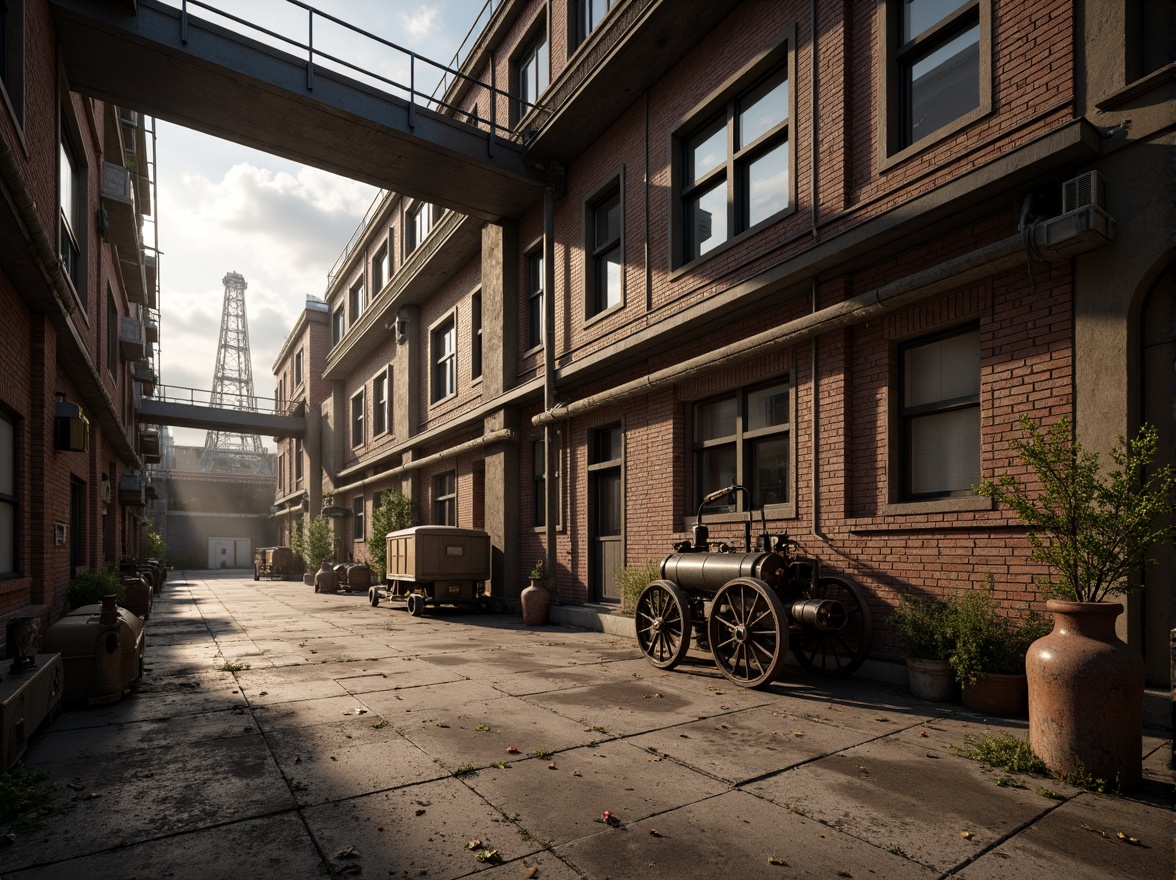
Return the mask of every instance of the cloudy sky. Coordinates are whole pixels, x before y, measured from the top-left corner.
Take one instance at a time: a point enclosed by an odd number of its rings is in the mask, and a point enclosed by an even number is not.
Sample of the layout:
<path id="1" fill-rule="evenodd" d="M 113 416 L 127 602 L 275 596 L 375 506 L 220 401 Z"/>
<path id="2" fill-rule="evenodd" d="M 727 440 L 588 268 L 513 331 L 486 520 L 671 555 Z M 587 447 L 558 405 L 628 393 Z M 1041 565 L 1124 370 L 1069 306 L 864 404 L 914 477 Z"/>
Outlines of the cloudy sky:
<path id="1" fill-rule="evenodd" d="M 309 295 L 324 296 L 328 273 L 378 192 L 373 187 L 157 120 L 157 213 L 160 261 L 161 349 L 160 376 L 162 385 L 210 390 L 214 374 L 224 293 L 222 278 L 233 270 L 247 281 L 246 302 L 255 392 L 262 397 L 273 397 L 273 361 Z M 314 7 L 441 63 L 448 64 L 475 20 L 484 12 L 484 0 L 316 0 Z M 315 19 L 315 46 L 396 81 L 407 82 L 407 60 L 392 50 L 358 38 L 321 19 Z M 213 0 L 212 4 L 305 44 L 308 13 L 282 0 Z M 203 445 L 204 431 L 170 429 L 179 444 Z M 191 9 L 192 14 L 209 18 L 207 11 Z M 272 449 L 271 438 L 261 438 Z"/>

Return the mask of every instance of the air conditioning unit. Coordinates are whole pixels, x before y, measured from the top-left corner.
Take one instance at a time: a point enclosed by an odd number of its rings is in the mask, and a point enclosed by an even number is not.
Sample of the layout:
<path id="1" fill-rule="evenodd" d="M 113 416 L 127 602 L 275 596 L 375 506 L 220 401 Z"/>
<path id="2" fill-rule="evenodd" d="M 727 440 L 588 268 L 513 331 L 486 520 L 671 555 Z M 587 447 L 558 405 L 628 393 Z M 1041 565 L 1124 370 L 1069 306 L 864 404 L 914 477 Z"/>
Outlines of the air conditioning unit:
<path id="1" fill-rule="evenodd" d="M 1090 171 L 1063 183 L 1063 214 L 1092 206 L 1105 210 L 1106 206 L 1105 182 L 1100 174 L 1096 171 Z"/>

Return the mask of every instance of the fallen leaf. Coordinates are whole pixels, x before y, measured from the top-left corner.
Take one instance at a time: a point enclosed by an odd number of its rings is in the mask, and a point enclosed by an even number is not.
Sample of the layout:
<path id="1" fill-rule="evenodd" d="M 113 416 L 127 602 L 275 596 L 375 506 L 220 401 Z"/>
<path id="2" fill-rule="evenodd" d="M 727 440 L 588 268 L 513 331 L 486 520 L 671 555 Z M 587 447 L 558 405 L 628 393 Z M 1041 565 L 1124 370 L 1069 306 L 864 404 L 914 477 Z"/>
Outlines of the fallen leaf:
<path id="1" fill-rule="evenodd" d="M 1138 846 L 1142 846 L 1141 840 L 1125 834 L 1125 833 L 1121 831 L 1117 833 L 1117 838 L 1131 845 Z"/>
<path id="2" fill-rule="evenodd" d="M 971 832 L 966 830 L 960 832 L 960 835 L 963 839 L 970 840 L 973 836 Z"/>
<path id="3" fill-rule="evenodd" d="M 520 750 L 517 747 L 509 746 L 506 751 L 510 754 L 518 754 Z"/>
<path id="4" fill-rule="evenodd" d="M 786 866 L 785 862 L 777 857 L 771 855 L 768 859 L 768 864 L 778 866 Z"/>
<path id="5" fill-rule="evenodd" d="M 922 737 L 927 737 L 930 735 L 924 730 L 919 732 L 919 736 Z"/>
<path id="6" fill-rule="evenodd" d="M 806 734 L 802 731 L 798 730 L 793 730 L 792 733 L 795 736 L 803 736 Z"/>
<path id="7" fill-rule="evenodd" d="M 417 808 L 415 811 L 415 816 L 420 816 L 425 814 L 426 810 L 423 808 Z"/>
<path id="8" fill-rule="evenodd" d="M 77 799 L 85 801 L 101 797 L 101 795 L 97 793 L 93 792 L 86 792 L 86 793 L 79 795 Z"/>
<path id="9" fill-rule="evenodd" d="M 357 716 L 367 714 L 368 710 L 365 708 L 355 707 L 342 711 L 343 716 Z"/>
<path id="10" fill-rule="evenodd" d="M 548 769 L 551 770 L 558 770 L 557 766 L 554 762 L 548 764 Z"/>
<path id="11" fill-rule="evenodd" d="M 357 874 L 361 873 L 362 869 L 360 865 L 356 863 L 349 863 L 340 869 L 341 873 L 346 874 Z"/>
<path id="12" fill-rule="evenodd" d="M 572 775 L 576 777 L 580 777 L 582 774 L 577 770 L 572 770 Z"/>
<path id="13" fill-rule="evenodd" d="M 649 833 L 651 837 L 660 838 L 664 836 L 655 829 L 650 829 Z"/>
<path id="14" fill-rule="evenodd" d="M 479 848 L 483 846 L 483 842 L 479 839 L 475 839 L 467 842 L 467 849 L 472 851 Z"/>
<path id="15" fill-rule="evenodd" d="M 268 691 L 261 691 L 260 693 L 259 691 L 259 696 L 264 696 L 268 695 Z"/>
<path id="16" fill-rule="evenodd" d="M 478 862 L 482 863 L 501 864 L 503 860 L 498 850 L 488 849 L 484 849 L 477 853 L 475 857 Z"/>
<path id="17" fill-rule="evenodd" d="M 349 859 L 359 855 L 354 845 L 351 845 L 342 850 L 336 852 L 335 857 L 337 859 Z"/>
<path id="18" fill-rule="evenodd" d="M 436 725 L 439 728 L 449 728 L 449 725 L 443 722 L 437 722 Z"/>

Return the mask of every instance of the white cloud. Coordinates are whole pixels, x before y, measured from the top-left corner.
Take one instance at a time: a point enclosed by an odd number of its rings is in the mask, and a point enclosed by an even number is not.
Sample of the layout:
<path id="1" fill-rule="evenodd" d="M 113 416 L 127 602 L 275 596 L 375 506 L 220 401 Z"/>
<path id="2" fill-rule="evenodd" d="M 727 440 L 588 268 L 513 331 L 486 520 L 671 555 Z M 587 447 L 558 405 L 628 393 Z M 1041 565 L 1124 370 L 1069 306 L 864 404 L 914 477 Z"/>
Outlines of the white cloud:
<path id="1" fill-rule="evenodd" d="M 409 35 L 415 40 L 426 40 L 432 35 L 433 26 L 437 16 L 437 9 L 433 7 L 420 6 L 412 15 L 402 15 L 402 20 Z"/>

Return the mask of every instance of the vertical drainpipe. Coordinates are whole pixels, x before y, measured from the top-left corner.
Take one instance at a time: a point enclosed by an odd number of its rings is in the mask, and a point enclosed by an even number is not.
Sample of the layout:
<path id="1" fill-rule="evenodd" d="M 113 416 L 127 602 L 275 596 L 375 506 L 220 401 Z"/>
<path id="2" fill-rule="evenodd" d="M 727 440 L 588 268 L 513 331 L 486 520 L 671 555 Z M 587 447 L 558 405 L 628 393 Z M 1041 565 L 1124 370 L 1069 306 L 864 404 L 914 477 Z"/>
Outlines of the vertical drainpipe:
<path id="1" fill-rule="evenodd" d="M 811 529 L 812 535 L 827 543 L 828 539 L 822 530 L 820 511 L 820 467 L 819 444 L 820 422 L 819 379 L 819 336 L 814 335 L 810 341 L 811 425 Z M 818 116 L 817 111 L 818 89 L 818 29 L 816 0 L 810 0 L 810 28 L 811 36 L 810 59 L 810 111 L 812 122 L 810 133 L 810 192 L 811 232 L 814 242 L 818 234 L 818 199 L 819 195 L 818 176 Z M 818 277 L 814 276 L 811 283 L 811 311 L 815 313 L 820 309 Z"/>
<path id="2" fill-rule="evenodd" d="M 554 209 L 555 183 L 548 183 L 544 190 L 543 214 L 544 368 L 544 407 L 550 413 L 556 402 L 555 373 L 555 298 L 554 237 Z M 556 530 L 559 494 L 556 476 L 558 468 L 557 430 L 552 422 L 544 426 L 544 473 L 546 500 L 545 533 L 547 567 L 554 586 L 556 575 Z"/>

